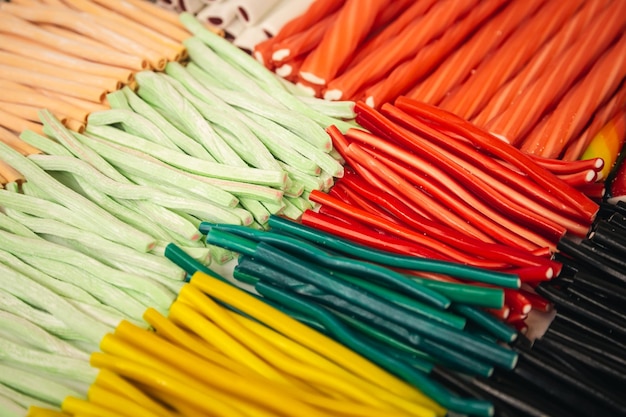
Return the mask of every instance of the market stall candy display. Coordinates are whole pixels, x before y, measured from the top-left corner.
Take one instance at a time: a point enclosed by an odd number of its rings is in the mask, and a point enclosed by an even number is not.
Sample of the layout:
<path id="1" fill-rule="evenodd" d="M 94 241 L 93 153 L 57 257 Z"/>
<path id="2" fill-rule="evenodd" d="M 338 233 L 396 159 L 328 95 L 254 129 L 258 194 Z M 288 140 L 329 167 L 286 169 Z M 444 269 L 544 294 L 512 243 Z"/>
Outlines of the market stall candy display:
<path id="1" fill-rule="evenodd" d="M 0 416 L 183 416 L 207 415 L 484 416 L 625 414 L 626 406 L 615 388 L 623 382 L 624 311 L 623 307 L 624 127 L 624 2 L 615 1 L 475 1 L 359 2 L 354 0 L 274 1 L 149 1 L 19 0 L 0 4 L 0 154 Z"/>

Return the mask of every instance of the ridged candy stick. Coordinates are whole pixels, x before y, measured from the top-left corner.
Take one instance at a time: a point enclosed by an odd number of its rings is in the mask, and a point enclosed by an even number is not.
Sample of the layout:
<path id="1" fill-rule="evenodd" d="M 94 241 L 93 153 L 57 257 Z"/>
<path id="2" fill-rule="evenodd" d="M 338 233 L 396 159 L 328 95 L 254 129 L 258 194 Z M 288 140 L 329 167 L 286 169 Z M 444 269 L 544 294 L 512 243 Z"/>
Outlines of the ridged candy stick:
<path id="1" fill-rule="evenodd" d="M 319 45 L 304 61 L 299 74 L 300 78 L 317 85 L 325 85 L 334 78 L 353 55 L 358 46 L 369 33 L 375 21 L 376 17 L 388 3 L 382 0 L 361 1 L 355 0 L 347 0 L 339 12 L 338 24 L 333 26 L 327 31 Z"/>
<path id="2" fill-rule="evenodd" d="M 548 67 L 558 60 L 561 53 L 574 42 L 578 39 L 585 29 L 612 0 L 596 0 L 586 2 L 566 24 L 547 42 L 541 48 L 521 71 L 506 83 L 494 94 L 486 105 L 472 120 L 474 124 L 483 127 L 493 118 L 506 109 L 515 98 L 519 94 L 536 78 L 540 76 Z"/>
<path id="3" fill-rule="evenodd" d="M 443 108 L 469 120 L 481 110 L 498 88 L 519 71 L 543 43 L 551 37 L 572 15 L 584 0 L 575 0 L 564 2 L 557 0 L 550 0 L 544 7 L 510 36 L 505 47 L 500 48 L 480 64 L 473 75 L 458 89 L 440 103 Z"/>
<path id="4" fill-rule="evenodd" d="M 455 21 L 460 18 L 477 3 L 477 0 L 454 0 L 454 7 L 451 6 L 450 0 L 437 2 L 426 14 L 412 22 L 400 33 L 375 49 L 368 58 L 363 60 L 355 66 L 350 68 L 333 80 L 329 81 L 324 97 L 331 100 L 348 99 L 353 99 L 353 95 L 362 87 L 381 79 L 398 64 L 413 56 L 425 45 L 430 41 L 438 37 Z"/>
<path id="5" fill-rule="evenodd" d="M 339 1 L 335 0 L 316 0 L 302 13 L 288 22 L 271 38 L 258 44 L 255 48 L 254 54 L 257 59 L 271 69 L 270 58 L 267 54 L 270 54 L 273 44 L 307 29 L 323 18 L 339 9 L 343 5 L 344 0 Z"/>
<path id="6" fill-rule="evenodd" d="M 623 112 L 626 105 L 626 84 L 622 84 L 609 100 L 604 104 L 602 108 L 597 111 L 592 120 L 586 128 L 584 132 L 575 139 L 567 148 L 562 158 L 563 160 L 572 161 L 579 159 L 583 154 L 594 138 L 600 133 L 604 126 L 608 123 L 621 112 Z"/>
<path id="7" fill-rule="evenodd" d="M 607 48 L 617 35 L 623 32 L 626 25 L 626 1 L 616 1 L 606 8 L 588 28 L 582 36 L 563 53 L 561 59 L 545 73 L 528 86 L 526 90 L 514 100 L 510 107 L 491 121 L 486 127 L 490 131 L 504 138 L 514 145 L 518 145 L 523 138 L 535 125 L 543 115 L 545 111 L 557 102 L 581 73 Z"/>
<path id="8" fill-rule="evenodd" d="M 370 54 L 380 46 L 403 31 L 410 23 L 424 15 L 428 10 L 438 0 L 423 0 L 419 1 L 412 1 L 411 5 L 406 8 L 406 1 L 395 1 L 391 3 L 395 6 L 397 4 L 405 7 L 405 9 L 397 18 L 392 21 L 378 33 L 363 43 L 353 58 L 350 64 L 352 66 L 367 58 Z"/>
<path id="9" fill-rule="evenodd" d="M 435 105 L 439 103 L 456 85 L 460 84 L 483 59 L 492 51 L 499 47 L 520 24 L 524 19 L 529 18 L 544 4 L 546 0 L 531 0 L 527 1 L 519 1 L 507 4 L 498 14 L 494 16 L 466 42 L 452 54 L 429 76 L 407 94 L 409 97 Z"/>
<path id="10" fill-rule="evenodd" d="M 306 29 L 289 37 L 285 38 L 274 43 L 271 47 L 271 59 L 274 65 L 279 66 L 289 60 L 311 51 L 319 44 L 324 34 L 329 28 L 333 24 L 337 21 L 338 16 L 338 12 L 334 12 Z"/>
<path id="11" fill-rule="evenodd" d="M 622 36 L 620 40 L 601 56 L 585 76 L 569 90 L 551 114 L 547 116 L 547 121 L 538 129 L 533 130 L 525 139 L 521 149 L 529 153 L 549 158 L 557 158 L 571 139 L 580 133 L 589 121 L 596 110 L 612 93 L 619 85 L 626 75 L 626 36 Z"/>
<path id="12" fill-rule="evenodd" d="M 414 57 L 395 67 L 385 78 L 365 89 L 362 99 L 371 107 L 378 107 L 386 102 L 391 102 L 399 96 L 415 85 L 415 83 L 439 64 L 445 60 L 449 53 L 455 49 L 476 27 L 490 17 L 506 0 L 483 0 L 467 14 L 464 19 L 458 21 L 453 25 L 438 39 L 430 43 L 420 50 Z"/>

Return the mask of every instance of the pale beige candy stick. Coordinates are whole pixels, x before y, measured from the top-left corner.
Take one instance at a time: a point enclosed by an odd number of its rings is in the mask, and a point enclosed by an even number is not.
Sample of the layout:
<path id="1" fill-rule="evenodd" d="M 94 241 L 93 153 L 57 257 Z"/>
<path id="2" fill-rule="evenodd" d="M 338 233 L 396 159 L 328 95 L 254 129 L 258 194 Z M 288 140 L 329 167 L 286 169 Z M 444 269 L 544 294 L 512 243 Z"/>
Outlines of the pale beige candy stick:
<path id="1" fill-rule="evenodd" d="M 91 45 L 48 32 L 29 22 L 4 11 L 0 8 L 0 21 L 2 21 L 2 25 L 0 25 L 0 32 L 11 34 L 27 38 L 35 42 L 53 49 L 58 50 L 77 57 L 91 61 L 136 70 L 143 70 L 148 68 L 148 61 L 140 57 L 118 51 L 111 48 L 100 48 L 96 49 Z"/>

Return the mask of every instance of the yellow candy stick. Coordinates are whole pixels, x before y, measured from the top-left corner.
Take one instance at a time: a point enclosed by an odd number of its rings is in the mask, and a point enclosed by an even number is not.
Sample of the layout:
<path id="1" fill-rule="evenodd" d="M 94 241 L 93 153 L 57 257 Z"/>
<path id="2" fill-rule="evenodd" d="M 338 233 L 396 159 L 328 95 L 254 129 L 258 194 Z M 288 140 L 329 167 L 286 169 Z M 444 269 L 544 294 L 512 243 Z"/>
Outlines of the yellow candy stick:
<path id="1" fill-rule="evenodd" d="M 229 311 L 228 313 L 237 321 L 248 329 L 274 346 L 298 360 L 303 362 L 307 362 L 313 365 L 317 364 L 332 373 L 338 373 L 346 377 L 352 377 L 345 370 L 321 356 L 303 346 L 257 322 L 241 315 L 235 312 Z M 423 395 L 421 401 L 415 403 L 427 408 L 429 413 L 432 409 L 439 415 L 445 415 L 446 411 L 429 397 Z M 386 390 L 383 393 L 377 392 L 383 399 L 390 395 Z M 302 397 L 303 401 L 307 401 L 309 398 Z M 332 402 L 327 402 L 328 406 L 332 406 Z M 370 414 L 375 415 L 372 409 Z M 340 412 L 338 408 L 333 411 Z M 364 415 L 368 415 L 364 409 Z M 379 388 L 375 386 L 372 388 Z"/>
<path id="2" fill-rule="evenodd" d="M 38 406 L 30 406 L 27 412 L 26 417 L 68 417 L 68 414 L 63 412 L 50 409 Z"/>
<path id="3" fill-rule="evenodd" d="M 605 164 L 601 172 L 602 178 L 606 178 L 609 174 L 620 152 L 624 142 L 626 131 L 626 109 L 623 109 L 598 132 L 591 141 L 583 153 L 581 159 L 597 158 L 599 157 L 603 159 Z"/>
<path id="4" fill-rule="evenodd" d="M 148 308 L 144 314 L 143 318 L 156 330 L 156 334 L 166 340 L 188 351 L 200 356 L 214 365 L 230 371 L 242 376 L 251 377 L 258 377 L 258 373 L 254 372 L 248 367 L 237 361 L 210 347 L 208 343 L 196 335 L 182 329 L 166 318 L 153 308 Z"/>
<path id="5" fill-rule="evenodd" d="M 391 406 L 385 407 L 385 403 L 352 382 L 314 366 L 311 366 L 305 362 L 299 362 L 275 349 L 263 340 L 257 337 L 230 317 L 225 310 L 199 290 L 196 286 L 188 285 L 180 291 L 179 298 L 185 297 L 193 303 L 196 309 L 222 329 L 227 332 L 243 344 L 254 350 L 260 357 L 275 367 L 311 383 L 315 386 L 319 385 L 340 392 L 355 401 L 384 409 L 391 408 Z"/>
<path id="6" fill-rule="evenodd" d="M 132 400 L 126 397 L 113 392 L 100 386 L 93 385 L 89 388 L 87 396 L 90 402 L 101 406 L 112 411 L 119 413 L 122 415 L 129 415 L 147 417 L 161 417 L 160 415 L 149 410 L 138 404 Z"/>
<path id="7" fill-rule="evenodd" d="M 97 368 L 103 368 L 111 370 L 123 376 L 156 389 L 167 392 L 179 399 L 188 403 L 206 415 L 230 417 L 242 417 L 246 415 L 234 407 L 217 399 L 198 389 L 194 386 L 181 384 L 180 380 L 164 374 L 144 365 L 138 364 L 137 361 L 116 357 L 111 355 L 98 352 L 94 352 L 91 356 L 90 361 L 92 365 Z"/>
<path id="8" fill-rule="evenodd" d="M 162 417 L 173 417 L 172 413 L 146 395 L 134 385 L 118 375 L 106 369 L 101 369 L 98 374 L 94 383 L 96 385 L 117 393 L 135 401 L 136 402 L 152 412 Z"/>
<path id="9" fill-rule="evenodd" d="M 206 319 L 187 304 L 177 300 L 170 308 L 169 319 L 173 321 L 174 323 L 188 328 L 207 341 L 217 347 L 219 351 L 235 360 L 245 364 L 259 374 L 273 381 L 287 382 L 283 375 L 277 371 L 251 351 L 213 323 L 206 320 Z"/>
<path id="10" fill-rule="evenodd" d="M 61 407 L 64 412 L 71 414 L 88 414 L 101 417 L 134 417 L 133 414 L 120 413 L 103 407 L 85 400 L 69 396 L 70 397 L 65 398 Z"/>
<path id="11" fill-rule="evenodd" d="M 220 300 L 266 324 L 284 335 L 335 362 L 359 377 L 407 399 L 419 401 L 424 395 L 411 385 L 399 379 L 343 345 L 329 338 L 259 300 L 227 284 L 199 271 L 193 274 L 190 284 L 208 295 Z"/>
<path id="12" fill-rule="evenodd" d="M 268 409 L 272 409 L 280 413 L 290 414 L 290 410 L 301 410 L 303 415 L 314 417 L 324 415 L 300 401 L 293 395 L 289 386 L 279 390 L 272 381 L 268 383 L 258 377 L 254 379 L 248 379 L 214 366 L 193 353 L 184 350 L 160 338 L 151 332 L 143 330 L 128 322 L 122 321 L 117 328 L 115 333 L 126 340 L 132 339 L 135 345 L 145 352 L 149 352 L 163 361 L 164 365 L 171 360 L 181 372 L 225 392 L 234 397 L 259 404 Z M 276 397 L 282 400 L 276 401 Z"/>

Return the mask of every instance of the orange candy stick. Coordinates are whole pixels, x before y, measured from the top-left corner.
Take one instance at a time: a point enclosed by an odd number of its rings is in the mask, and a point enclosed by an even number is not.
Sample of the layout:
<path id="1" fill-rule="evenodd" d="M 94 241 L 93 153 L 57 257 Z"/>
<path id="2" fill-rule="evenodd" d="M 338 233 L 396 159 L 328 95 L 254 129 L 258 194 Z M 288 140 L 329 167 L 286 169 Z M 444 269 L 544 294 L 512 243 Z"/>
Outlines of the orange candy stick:
<path id="1" fill-rule="evenodd" d="M 398 64 L 413 56 L 425 45 L 430 41 L 440 36 L 445 30 L 465 13 L 475 6 L 478 0 L 456 0 L 453 7 L 446 1 L 437 2 L 429 11 L 406 26 L 404 30 L 371 52 L 370 56 L 347 70 L 342 74 L 328 83 L 324 98 L 331 100 L 339 100 L 354 99 L 354 94 L 362 87 L 380 80 Z"/>
<path id="2" fill-rule="evenodd" d="M 547 121 L 527 136 L 521 149 L 526 152 L 549 158 L 556 158 L 560 156 L 564 148 L 576 135 L 580 134 L 593 115 L 596 110 L 605 100 L 609 99 L 626 75 L 626 36 L 622 36 L 620 40 L 601 56 L 585 76 L 568 91 L 552 113 L 547 116 Z"/>
<path id="3" fill-rule="evenodd" d="M 0 108 L 0 127 L 3 127 L 8 130 L 14 132 L 21 132 L 28 129 L 34 131 L 38 133 L 43 133 L 43 129 L 41 124 L 35 123 L 15 115 Z M 26 155 L 28 153 L 23 151 L 20 145 L 15 146 L 11 145 L 17 150 Z"/>
<path id="4" fill-rule="evenodd" d="M 524 92 L 515 99 L 509 108 L 492 120 L 486 127 L 490 131 L 504 138 L 514 145 L 518 145 L 526 134 L 533 128 L 543 115 L 546 110 L 559 100 L 576 79 L 611 43 L 626 28 L 626 2 L 616 1 L 603 10 L 587 29 L 584 34 L 561 55 L 561 59 L 545 73 L 530 84 Z"/>
<path id="5" fill-rule="evenodd" d="M 506 109 L 517 95 L 559 58 L 560 54 L 570 45 L 578 39 L 590 22 L 609 4 L 611 0 L 596 0 L 585 3 L 550 40 L 546 42 L 521 71 L 501 87 L 491 98 L 482 110 L 471 120 L 474 124 L 483 127 L 494 117 Z"/>
<path id="6" fill-rule="evenodd" d="M 339 11 L 338 23 L 332 27 L 325 34 L 317 48 L 309 54 L 303 63 L 299 73 L 300 78 L 317 85 L 325 85 L 336 76 L 347 63 L 361 43 L 370 32 L 378 14 L 387 6 L 387 2 L 382 0 L 373 0 L 365 2 L 357 0 L 347 0 L 345 4 Z"/>
<path id="7" fill-rule="evenodd" d="M 307 29 L 320 20 L 343 7 L 345 0 L 315 0 L 308 8 L 305 12 L 286 23 L 272 39 L 278 41 L 294 35 Z"/>
<path id="8" fill-rule="evenodd" d="M 586 128 L 585 131 L 569 144 L 566 149 L 562 159 L 568 161 L 578 160 L 594 138 L 603 128 L 607 124 L 621 113 L 626 105 L 626 84 L 622 83 L 618 90 L 614 93 L 613 97 L 604 104 L 602 108 L 597 111 L 592 120 Z"/>
<path id="9" fill-rule="evenodd" d="M 422 1 L 415 1 L 409 6 L 405 6 L 406 10 L 399 15 L 396 19 L 392 21 L 378 33 L 363 43 L 351 61 L 350 66 L 355 65 L 370 56 L 371 53 L 390 40 L 399 34 L 409 25 L 417 19 L 421 17 L 430 9 L 432 5 L 436 3 L 436 0 L 426 0 Z M 404 2 L 394 0 L 393 5 L 400 5 L 404 6 Z"/>
<path id="10" fill-rule="evenodd" d="M 531 1 L 519 1 L 507 4 L 498 14 L 494 16 L 474 35 L 450 56 L 427 78 L 409 92 L 408 96 L 415 99 L 436 105 L 456 86 L 460 84 L 489 53 L 499 47 L 518 26 L 544 4 L 546 0 L 533 0 Z"/>
<path id="11" fill-rule="evenodd" d="M 306 29 L 289 37 L 285 38 L 274 43 L 271 47 L 271 58 L 272 65 L 279 66 L 292 59 L 309 52 L 318 46 L 325 33 L 332 25 L 336 23 L 338 17 L 338 13 L 334 12 Z"/>
<path id="12" fill-rule="evenodd" d="M 517 73 L 532 57 L 541 45 L 558 31 L 563 24 L 572 16 L 583 0 L 576 0 L 565 2 L 558 0 L 550 0 L 532 18 L 528 20 L 512 33 L 504 46 L 498 49 L 481 63 L 469 79 L 439 104 L 443 108 L 452 112 L 468 120 L 481 110 L 491 97 L 506 81 Z"/>
<path id="13" fill-rule="evenodd" d="M 371 107 L 377 108 L 387 102 L 391 102 L 411 88 L 419 80 L 447 58 L 448 54 L 452 51 L 480 24 L 490 17 L 506 0 L 484 0 L 479 2 L 465 18 L 456 22 L 438 39 L 430 43 L 423 48 L 412 58 L 395 67 L 385 78 L 370 86 L 365 88 L 361 98 Z"/>
<path id="14" fill-rule="evenodd" d="M 344 0 L 339 1 L 327 0 L 316 0 L 309 6 L 305 12 L 287 22 L 274 36 L 255 45 L 253 54 L 257 60 L 270 69 L 273 68 L 270 55 L 274 44 L 285 39 L 307 30 L 343 6 Z"/>

